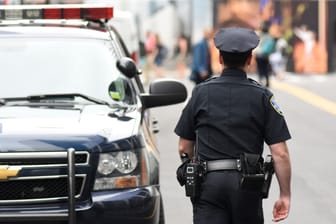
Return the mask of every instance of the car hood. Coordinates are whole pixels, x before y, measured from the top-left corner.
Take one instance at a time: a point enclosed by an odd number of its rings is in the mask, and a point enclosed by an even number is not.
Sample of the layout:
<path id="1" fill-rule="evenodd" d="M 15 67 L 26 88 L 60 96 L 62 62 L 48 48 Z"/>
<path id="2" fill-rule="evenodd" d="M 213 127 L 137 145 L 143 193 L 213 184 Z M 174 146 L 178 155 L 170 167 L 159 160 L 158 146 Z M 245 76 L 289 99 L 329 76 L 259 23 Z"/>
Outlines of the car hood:
<path id="1" fill-rule="evenodd" d="M 46 143 L 48 147 L 50 142 L 63 142 L 61 148 L 68 144 L 73 146 L 75 142 L 80 143 L 82 148 L 84 144 L 89 148 L 88 144 L 99 144 L 103 142 L 108 143 L 128 138 L 135 135 L 137 130 L 136 128 L 140 120 L 140 115 L 136 110 L 132 110 L 125 113 L 110 108 L 106 106 L 98 105 L 88 105 L 78 109 L 33 108 L 31 107 L 9 107 L 5 106 L 0 108 L 0 149 L 9 148 L 22 148 L 29 148 L 30 142 L 35 142 L 34 148 L 39 141 L 39 147 L 43 148 Z"/>

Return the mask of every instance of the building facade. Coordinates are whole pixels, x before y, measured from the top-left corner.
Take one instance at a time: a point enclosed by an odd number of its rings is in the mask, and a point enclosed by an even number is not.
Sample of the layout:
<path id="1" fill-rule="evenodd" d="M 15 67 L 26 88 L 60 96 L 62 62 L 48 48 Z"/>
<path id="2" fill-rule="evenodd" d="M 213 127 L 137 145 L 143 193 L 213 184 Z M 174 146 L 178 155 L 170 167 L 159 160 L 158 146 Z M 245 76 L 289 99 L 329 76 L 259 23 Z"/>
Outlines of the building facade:
<path id="1" fill-rule="evenodd" d="M 336 14 L 334 13 L 336 9 L 336 2 L 331 0 L 243 0 L 239 1 L 231 0 L 214 0 L 214 4 L 213 8 L 214 14 L 214 24 L 219 27 L 232 26 L 239 26 L 246 27 L 258 30 L 263 22 L 268 21 L 280 27 L 277 31 L 277 35 L 281 34 L 287 41 L 289 45 L 288 49 L 289 61 L 286 70 L 295 72 L 299 74 L 322 74 L 331 73 L 336 71 Z"/>

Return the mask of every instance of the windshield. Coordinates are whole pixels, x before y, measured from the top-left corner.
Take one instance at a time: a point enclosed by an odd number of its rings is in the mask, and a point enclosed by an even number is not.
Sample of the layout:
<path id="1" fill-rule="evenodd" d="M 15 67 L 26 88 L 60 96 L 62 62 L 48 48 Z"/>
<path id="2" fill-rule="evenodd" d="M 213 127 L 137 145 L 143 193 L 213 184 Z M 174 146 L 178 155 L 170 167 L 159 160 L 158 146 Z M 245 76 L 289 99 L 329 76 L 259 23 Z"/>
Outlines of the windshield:
<path id="1" fill-rule="evenodd" d="M 31 95 L 50 94 L 73 93 L 78 93 L 93 97 L 107 101 L 112 101 L 109 92 L 109 86 L 114 80 L 126 79 L 119 71 L 116 67 L 116 56 L 111 42 L 104 40 L 93 39 L 35 38 L 1 38 L 0 45 L 0 63 L 1 67 L 0 78 L 0 98 L 15 97 L 22 97 Z M 127 94 L 132 94 L 128 90 Z"/>

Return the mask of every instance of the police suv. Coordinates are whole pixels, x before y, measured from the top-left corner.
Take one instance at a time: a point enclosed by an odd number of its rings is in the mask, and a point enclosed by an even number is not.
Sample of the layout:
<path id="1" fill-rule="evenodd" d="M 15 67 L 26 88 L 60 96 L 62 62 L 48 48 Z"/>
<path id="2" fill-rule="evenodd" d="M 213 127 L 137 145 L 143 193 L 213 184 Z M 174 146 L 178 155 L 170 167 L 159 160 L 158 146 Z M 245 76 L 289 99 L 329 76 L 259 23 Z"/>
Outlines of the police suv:
<path id="1" fill-rule="evenodd" d="M 107 21 L 113 17 L 113 8 L 108 6 L 62 5 L 39 6 L 4 6 L 0 8 L 0 178 L 0 223 L 25 223 L 44 224 L 77 223 L 81 224 L 130 223 L 164 223 L 163 208 L 159 182 L 159 155 L 153 136 L 153 121 L 150 116 L 149 108 L 183 102 L 187 94 L 185 86 L 180 82 L 166 79 L 154 81 L 146 92 L 139 78 L 140 72 L 127 53 L 125 46 L 117 32 L 107 25 Z"/>

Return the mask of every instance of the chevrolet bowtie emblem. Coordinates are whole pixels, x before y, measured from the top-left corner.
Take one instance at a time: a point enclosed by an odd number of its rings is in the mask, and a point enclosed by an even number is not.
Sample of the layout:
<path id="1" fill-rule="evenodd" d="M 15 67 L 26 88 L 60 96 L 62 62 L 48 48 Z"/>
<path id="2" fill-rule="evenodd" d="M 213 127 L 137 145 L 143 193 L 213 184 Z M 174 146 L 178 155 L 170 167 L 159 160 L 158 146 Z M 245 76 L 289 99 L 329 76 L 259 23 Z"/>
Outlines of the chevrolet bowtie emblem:
<path id="1" fill-rule="evenodd" d="M 21 167 L 14 167 L 4 166 L 0 166 L 0 180 L 7 180 L 11 177 L 16 177 L 21 169 Z"/>

